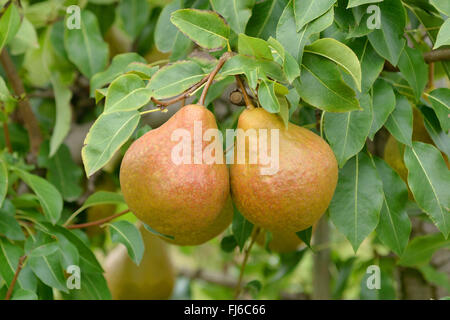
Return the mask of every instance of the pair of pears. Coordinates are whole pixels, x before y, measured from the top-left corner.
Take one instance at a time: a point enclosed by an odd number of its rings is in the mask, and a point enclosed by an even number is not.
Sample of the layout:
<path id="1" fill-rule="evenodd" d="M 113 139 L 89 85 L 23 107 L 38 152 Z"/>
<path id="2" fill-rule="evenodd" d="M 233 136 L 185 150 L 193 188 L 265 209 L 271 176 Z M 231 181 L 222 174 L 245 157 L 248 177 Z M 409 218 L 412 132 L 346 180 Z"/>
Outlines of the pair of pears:
<path id="1" fill-rule="evenodd" d="M 279 141 L 272 146 L 269 142 L 267 154 L 272 154 L 272 148 L 278 148 L 278 171 L 270 175 L 261 175 L 261 169 L 267 165 L 249 162 L 249 152 L 256 152 L 249 145 L 249 141 L 245 137 L 245 162 L 231 164 L 229 171 L 223 155 L 222 139 L 214 139 L 210 141 L 194 142 L 195 123 L 200 123 L 203 134 L 209 129 L 218 130 L 214 115 L 204 107 L 199 105 L 189 105 L 182 108 L 162 126 L 147 133 L 133 143 L 127 151 L 121 164 L 120 181 L 125 200 L 131 210 L 138 218 L 163 236 L 165 240 L 178 245 L 199 245 L 215 237 L 224 231 L 230 225 L 233 215 L 233 202 L 238 210 L 252 223 L 275 234 L 294 233 L 314 225 L 326 210 L 332 198 L 337 183 L 338 173 L 337 161 L 329 145 L 321 138 L 312 132 L 291 123 L 286 127 L 278 115 L 269 113 L 262 108 L 246 109 L 241 113 L 238 123 L 238 129 L 244 129 L 240 133 L 250 129 L 258 129 L 279 130 Z M 192 138 L 188 143 L 193 151 L 190 160 L 176 165 L 173 160 L 173 150 L 179 146 L 180 141 L 172 138 L 176 129 L 183 129 Z M 195 150 L 205 154 L 209 152 L 219 160 L 212 163 L 205 161 L 195 161 Z"/>

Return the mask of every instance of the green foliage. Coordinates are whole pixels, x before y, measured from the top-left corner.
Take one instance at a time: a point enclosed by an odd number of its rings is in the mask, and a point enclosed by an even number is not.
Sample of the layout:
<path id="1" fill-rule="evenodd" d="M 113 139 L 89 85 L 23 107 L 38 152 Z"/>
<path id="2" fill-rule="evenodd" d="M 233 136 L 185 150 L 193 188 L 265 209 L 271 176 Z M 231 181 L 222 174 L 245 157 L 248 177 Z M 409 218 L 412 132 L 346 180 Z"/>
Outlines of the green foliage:
<path id="1" fill-rule="evenodd" d="M 74 224 L 88 223 L 86 211 L 112 205 L 111 214 L 128 209 L 118 189 L 119 164 L 123 153 L 134 140 L 164 122 L 152 112 L 163 112 L 172 99 L 197 104 L 208 75 L 216 68 L 218 72 L 206 95 L 205 104 L 216 116 L 219 129 L 235 129 L 241 109 L 232 108 L 227 102 L 229 92 L 235 91 L 235 75 L 240 76 L 254 105 L 279 115 L 287 128 L 293 122 L 319 133 L 331 147 L 339 164 L 339 181 L 326 218 L 331 219 L 330 244 L 315 243 L 313 227 L 295 233 L 309 248 L 281 254 L 268 250 L 274 235 L 253 225 L 235 208 L 232 224 L 222 237 L 198 248 L 188 247 L 174 249 L 180 261 L 199 268 L 207 266 L 231 276 L 239 272 L 236 255 L 245 255 L 257 231 L 265 235 L 265 244 L 256 242 L 246 268 L 242 289 L 254 298 L 280 298 L 280 292 L 300 290 L 307 295 L 314 291 L 312 257 L 326 246 L 331 252 L 332 298 L 397 299 L 396 288 L 403 285 L 393 276 L 404 267 L 417 269 L 429 284 L 449 290 L 448 276 L 433 265 L 431 257 L 441 249 L 449 247 L 450 221 L 450 177 L 448 168 L 450 119 L 449 58 L 429 65 L 428 51 L 450 47 L 450 6 L 448 0 L 256 0 L 90 1 L 80 2 L 80 28 L 69 28 L 67 22 L 75 17 L 65 11 L 69 1 L 5 1 L 0 16 L 0 47 L 3 51 L 0 85 L 0 298 L 5 297 L 20 263 L 22 267 L 10 299 L 111 299 L 101 264 L 93 251 L 110 251 L 111 243 L 125 245 L 132 260 L 139 265 L 145 250 L 141 235 L 129 215 L 112 222 L 99 218 L 107 237 L 90 238 Z M 232 298 L 230 289 L 180 277 L 185 286 L 173 296 L 195 298 Z M 381 290 L 369 290 L 367 268 L 370 264 L 381 267 Z M 388 134 L 396 142 L 398 162 L 390 162 L 383 150 Z M 69 289 L 70 266 L 80 266 L 82 280 L 81 289 Z M 412 221 L 436 226 L 436 233 L 418 234 Z M 416 110 L 423 116 L 424 138 L 417 135 Z M 113 186 L 107 192 L 99 186 L 105 177 L 111 178 Z M 147 230 L 162 238 L 173 239 L 145 225 Z"/>

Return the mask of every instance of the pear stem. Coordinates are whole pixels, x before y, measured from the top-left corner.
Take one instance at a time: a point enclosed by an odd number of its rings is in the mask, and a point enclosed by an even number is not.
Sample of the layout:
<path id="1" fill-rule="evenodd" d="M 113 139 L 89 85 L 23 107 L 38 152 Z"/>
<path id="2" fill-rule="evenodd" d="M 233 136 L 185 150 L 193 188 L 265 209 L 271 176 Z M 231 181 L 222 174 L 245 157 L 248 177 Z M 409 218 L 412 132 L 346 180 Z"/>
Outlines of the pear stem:
<path id="1" fill-rule="evenodd" d="M 11 297 L 16 283 L 19 275 L 23 267 L 23 265 L 27 257 L 26 255 L 19 257 L 18 265 L 13 278 L 11 282 L 5 297 L 5 300 L 10 300 Z"/>
<path id="2" fill-rule="evenodd" d="M 235 292 L 234 299 L 238 299 L 239 296 L 242 290 L 242 283 L 246 265 L 247 265 L 248 259 L 250 255 L 251 250 L 259 234 L 261 229 L 257 227 L 252 235 L 250 242 L 244 254 L 244 259 L 241 266 L 239 278 L 236 288 Z"/>
<path id="3" fill-rule="evenodd" d="M 213 70 L 209 75 L 202 93 L 198 103 L 200 105 L 204 105 L 206 98 L 207 93 L 215 77 L 223 66 L 224 64 L 233 54 L 232 52 L 225 52 L 221 57 L 218 62 L 216 66 Z"/>
<path id="4" fill-rule="evenodd" d="M 252 102 L 252 101 L 248 95 L 244 84 L 242 80 L 239 75 L 235 75 L 236 82 L 243 95 L 244 99 L 247 109 L 249 109 L 250 110 L 255 108 Z"/>
<path id="5" fill-rule="evenodd" d="M 130 212 L 130 209 L 126 209 L 126 210 L 120 212 L 114 215 L 98 220 L 87 223 L 82 224 L 78 224 L 70 225 L 65 228 L 69 229 L 78 229 L 83 228 L 100 225 L 104 224 L 110 221 L 127 213 Z"/>

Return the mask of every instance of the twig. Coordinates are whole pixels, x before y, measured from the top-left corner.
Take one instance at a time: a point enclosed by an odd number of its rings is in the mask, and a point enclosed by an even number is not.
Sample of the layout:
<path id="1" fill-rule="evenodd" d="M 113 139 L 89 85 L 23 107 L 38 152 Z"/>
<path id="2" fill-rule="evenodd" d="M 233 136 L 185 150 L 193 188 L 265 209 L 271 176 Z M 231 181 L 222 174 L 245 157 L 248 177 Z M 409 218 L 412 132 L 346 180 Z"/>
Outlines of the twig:
<path id="1" fill-rule="evenodd" d="M 7 147 L 9 153 L 12 153 L 13 151 L 11 142 L 10 137 L 8 125 L 8 121 L 7 114 L 8 113 L 4 112 L 5 120 L 3 123 L 3 126 L 5 143 Z"/>
<path id="2" fill-rule="evenodd" d="M 445 48 L 447 49 L 438 49 L 427 52 L 424 55 L 424 59 L 426 63 L 428 63 L 440 61 L 449 61 L 450 59 L 450 48 Z"/>
<path id="3" fill-rule="evenodd" d="M 5 298 L 5 300 L 10 300 L 11 297 L 16 283 L 19 275 L 23 267 L 23 264 L 25 260 L 27 257 L 26 255 L 19 257 L 18 265 L 15 273 L 7 292 Z"/>
<path id="4" fill-rule="evenodd" d="M 35 156 L 38 154 L 41 142 L 42 142 L 42 135 L 39 128 L 38 122 L 35 116 L 32 111 L 30 104 L 26 96 L 25 90 L 23 84 L 7 51 L 5 49 L 1 52 L 0 59 L 1 63 L 5 71 L 7 77 L 10 82 L 13 89 L 16 95 L 20 98 L 18 102 L 18 107 L 19 113 L 22 119 L 27 130 L 30 142 L 32 155 Z"/>
<path id="5" fill-rule="evenodd" d="M 207 93 L 215 77 L 222 67 L 227 60 L 232 56 L 232 52 L 225 52 L 219 60 L 216 66 L 213 71 L 209 74 L 207 81 L 200 97 L 199 102 L 200 105 L 204 105 L 206 98 Z"/>
<path id="6" fill-rule="evenodd" d="M 189 97 L 194 92 L 204 84 L 208 80 L 209 76 L 210 75 L 206 75 L 201 81 L 197 83 L 180 95 L 178 96 L 165 101 L 159 100 L 155 98 L 151 98 L 152 102 L 156 104 L 158 106 L 163 106 L 165 107 L 171 105 L 175 103 L 183 100 Z"/>
<path id="7" fill-rule="evenodd" d="M 76 224 L 65 227 L 68 229 L 78 229 L 83 228 L 100 225 L 104 224 L 110 221 L 127 213 L 130 212 L 130 209 L 126 209 L 126 210 L 120 212 L 114 215 L 98 220 L 86 223 L 80 224 Z"/>
<path id="8" fill-rule="evenodd" d="M 428 78 L 427 88 L 430 90 L 432 90 L 434 87 L 434 73 L 435 69 L 434 67 L 434 63 L 430 63 L 429 65 Z"/>
<path id="9" fill-rule="evenodd" d="M 254 106 L 249 96 L 248 95 L 245 87 L 244 84 L 239 75 L 235 75 L 236 82 L 241 91 L 243 95 L 244 99 L 247 109 L 254 109 Z"/>
<path id="10" fill-rule="evenodd" d="M 245 268 L 252 248 L 260 232 L 260 228 L 258 227 L 257 227 L 254 232 L 251 239 L 249 244 L 244 254 L 244 259 L 241 266 L 239 278 L 236 288 L 234 299 L 238 298 L 242 290 L 242 285 Z"/>

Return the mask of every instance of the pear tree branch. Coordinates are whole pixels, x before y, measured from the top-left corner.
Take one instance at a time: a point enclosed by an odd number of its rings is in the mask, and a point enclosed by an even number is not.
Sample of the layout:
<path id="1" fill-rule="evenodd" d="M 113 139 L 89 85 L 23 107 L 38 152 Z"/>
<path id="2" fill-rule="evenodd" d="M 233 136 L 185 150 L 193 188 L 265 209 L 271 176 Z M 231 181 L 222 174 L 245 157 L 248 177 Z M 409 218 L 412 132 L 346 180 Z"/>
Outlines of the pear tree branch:
<path id="1" fill-rule="evenodd" d="M 224 63 L 234 54 L 231 52 L 225 52 L 221 57 L 218 62 L 216 66 L 210 74 L 200 97 L 199 102 L 200 105 L 204 105 L 206 98 L 207 93 L 215 77 L 222 67 L 223 67 Z"/>
<path id="2" fill-rule="evenodd" d="M 23 267 L 23 265 L 27 257 L 25 254 L 24 256 L 20 257 L 19 262 L 18 260 L 18 265 L 13 278 L 11 282 L 5 297 L 5 300 L 10 300 L 11 297 L 16 283 L 19 275 Z"/>
<path id="3" fill-rule="evenodd" d="M 127 213 L 130 212 L 130 209 L 126 209 L 126 210 L 120 212 L 116 214 L 105 218 L 90 222 L 81 224 L 77 224 L 66 226 L 67 229 L 77 229 L 86 228 L 88 227 L 102 225 L 110 221 Z"/>

